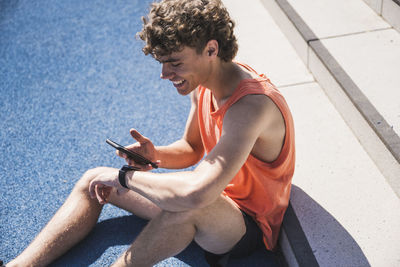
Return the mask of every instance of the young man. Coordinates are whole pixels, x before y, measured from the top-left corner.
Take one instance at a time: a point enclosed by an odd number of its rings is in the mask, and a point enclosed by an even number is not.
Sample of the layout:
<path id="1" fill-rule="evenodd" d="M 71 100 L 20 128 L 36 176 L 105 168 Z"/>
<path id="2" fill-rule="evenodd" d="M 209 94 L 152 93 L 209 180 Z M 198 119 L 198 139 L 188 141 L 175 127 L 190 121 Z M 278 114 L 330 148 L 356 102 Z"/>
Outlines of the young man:
<path id="1" fill-rule="evenodd" d="M 170 80 L 182 96 L 190 94 L 192 103 L 183 138 L 168 146 L 154 146 L 150 140 L 133 129 L 129 132 L 137 142 L 128 148 L 156 162 L 160 168 L 180 169 L 193 165 L 201 161 L 193 171 L 169 173 L 151 173 L 151 166 L 140 165 L 118 152 L 119 156 L 124 157 L 129 165 L 139 167 L 140 171 L 102 167 L 87 171 L 76 185 L 67 200 L 47 225 L 25 251 L 7 266 L 45 266 L 68 250 L 87 235 L 96 223 L 103 205 L 109 202 L 150 221 L 128 250 L 115 262 L 114 266 L 151 266 L 184 250 L 193 240 L 204 249 L 207 261 L 213 266 L 225 265 L 229 257 L 247 256 L 261 245 L 272 251 L 276 244 L 283 215 L 288 204 L 295 157 L 294 130 L 291 114 L 282 96 L 264 75 L 259 75 L 249 67 L 232 61 L 237 51 L 236 39 L 233 33 L 234 24 L 220 0 L 165 0 L 154 4 L 139 36 L 145 41 L 144 54 L 150 54 L 162 64 L 161 78 Z M 205 151 L 207 156 L 202 160 Z"/>

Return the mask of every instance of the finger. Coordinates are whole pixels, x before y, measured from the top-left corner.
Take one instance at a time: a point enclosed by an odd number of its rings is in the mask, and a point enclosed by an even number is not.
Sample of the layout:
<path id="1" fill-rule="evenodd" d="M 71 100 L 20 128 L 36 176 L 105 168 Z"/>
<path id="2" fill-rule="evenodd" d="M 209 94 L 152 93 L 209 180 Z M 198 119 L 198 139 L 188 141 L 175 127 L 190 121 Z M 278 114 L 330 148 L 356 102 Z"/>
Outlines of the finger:
<path id="1" fill-rule="evenodd" d="M 146 164 L 148 165 L 142 165 L 146 167 L 145 168 L 146 171 L 154 169 L 154 167 L 150 164 Z M 158 160 L 154 163 L 159 167 L 161 163 L 161 162 L 162 161 Z"/>
<path id="2" fill-rule="evenodd" d="M 101 204 L 105 204 L 105 202 L 103 198 L 102 197 L 101 188 L 101 184 L 99 184 L 95 186 L 96 197 L 99 203 Z"/>
<path id="3" fill-rule="evenodd" d="M 133 138 L 141 144 L 148 142 L 150 140 L 146 137 L 145 137 L 139 133 L 136 129 L 130 129 L 130 133 Z"/>
<path id="4" fill-rule="evenodd" d="M 141 165 L 138 164 L 133 160 L 129 158 L 127 158 L 127 161 L 128 165 L 135 167 L 137 167 L 141 168 Z"/>
<path id="5" fill-rule="evenodd" d="M 103 200 L 107 203 L 107 195 L 105 191 L 108 189 L 104 187 L 104 188 L 99 189 L 101 190 L 101 196 Z"/>
<path id="6" fill-rule="evenodd" d="M 94 189 L 96 193 L 96 197 L 98 202 L 101 204 L 102 204 L 103 200 L 101 196 L 101 190 L 100 188 L 101 184 L 97 184 L 99 185 L 96 185 Z"/>
<path id="7" fill-rule="evenodd" d="M 141 168 L 138 170 L 143 171 L 148 171 L 154 169 L 152 165 L 150 164 L 144 165 L 138 164 L 133 160 L 129 159 L 131 158 L 127 158 L 125 159 L 127 164 L 131 166 Z M 161 163 L 161 162 L 162 161 L 158 160 L 155 162 L 159 167 Z"/>
<path id="8" fill-rule="evenodd" d="M 149 171 L 153 169 L 153 168 L 151 164 L 141 165 L 136 164 L 135 166 L 134 164 L 134 167 L 138 167 L 139 168 L 138 171 Z"/>
<path id="9" fill-rule="evenodd" d="M 103 200 L 104 198 L 104 194 L 103 189 L 99 189 L 99 195 L 100 195 Z"/>
<path id="10" fill-rule="evenodd" d="M 126 158 L 126 160 L 127 164 L 131 166 L 140 168 L 142 169 L 144 165 L 137 164 L 135 161 L 129 158 Z"/>
<path id="11" fill-rule="evenodd" d="M 89 193 L 91 198 L 93 199 L 97 196 L 94 195 L 96 194 L 95 192 L 96 182 L 94 181 L 92 181 L 89 186 Z"/>
<path id="12" fill-rule="evenodd" d="M 124 153 L 118 150 L 116 150 L 116 155 L 122 158 L 126 159 L 127 157 L 128 156 Z"/>
<path id="13" fill-rule="evenodd" d="M 112 189 L 111 187 L 106 187 L 102 190 L 103 192 L 103 197 L 106 202 L 107 203 L 108 203 L 108 199 L 111 193 Z"/>

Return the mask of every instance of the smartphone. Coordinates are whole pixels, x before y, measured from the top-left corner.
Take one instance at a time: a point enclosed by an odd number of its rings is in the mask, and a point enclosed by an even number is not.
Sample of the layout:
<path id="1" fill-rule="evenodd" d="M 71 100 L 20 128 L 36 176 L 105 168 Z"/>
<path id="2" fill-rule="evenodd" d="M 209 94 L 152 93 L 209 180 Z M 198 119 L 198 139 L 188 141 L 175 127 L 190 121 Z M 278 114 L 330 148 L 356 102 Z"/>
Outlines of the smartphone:
<path id="1" fill-rule="evenodd" d="M 150 164 L 153 168 L 158 168 L 157 164 L 151 161 L 139 154 L 135 152 L 129 150 L 125 147 L 109 139 L 106 139 L 106 143 L 107 143 L 116 149 L 124 153 L 130 158 L 136 162 L 136 163 L 144 165 Z"/>

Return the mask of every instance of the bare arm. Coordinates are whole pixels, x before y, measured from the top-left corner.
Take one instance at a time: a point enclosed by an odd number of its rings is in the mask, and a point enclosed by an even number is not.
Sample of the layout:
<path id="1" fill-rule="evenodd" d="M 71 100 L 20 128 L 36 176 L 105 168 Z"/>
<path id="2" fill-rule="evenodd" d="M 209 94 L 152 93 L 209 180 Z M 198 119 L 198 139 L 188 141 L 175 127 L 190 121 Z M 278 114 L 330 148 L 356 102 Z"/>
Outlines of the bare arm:
<path id="1" fill-rule="evenodd" d="M 268 131 L 272 124 L 273 116 L 268 116 L 269 112 L 274 105 L 270 99 L 264 96 L 255 95 L 245 97 L 240 100 L 227 111 L 224 120 L 224 124 L 221 137 L 218 143 L 210 153 L 197 167 L 194 171 L 161 174 L 144 172 L 128 172 L 126 180 L 129 188 L 139 193 L 152 201 L 164 210 L 177 211 L 181 211 L 205 206 L 213 202 L 221 193 L 243 165 L 252 150 L 257 139 L 263 134 Z"/>
<path id="2" fill-rule="evenodd" d="M 197 163 L 202 157 L 204 153 L 204 150 L 201 138 L 198 124 L 197 109 L 197 90 L 191 93 L 191 109 L 187 121 L 185 131 L 183 137 L 179 140 L 167 146 L 157 146 L 156 149 L 157 159 L 161 161 L 160 167 L 164 168 L 175 169 L 185 168 L 193 165 Z"/>

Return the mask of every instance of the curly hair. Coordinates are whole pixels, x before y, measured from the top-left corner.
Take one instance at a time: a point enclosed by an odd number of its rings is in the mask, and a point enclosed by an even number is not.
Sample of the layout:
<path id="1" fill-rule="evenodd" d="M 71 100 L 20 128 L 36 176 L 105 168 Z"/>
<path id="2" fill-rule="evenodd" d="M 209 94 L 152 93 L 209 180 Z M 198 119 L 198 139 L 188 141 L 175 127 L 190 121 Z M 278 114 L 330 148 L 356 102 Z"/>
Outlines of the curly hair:
<path id="1" fill-rule="evenodd" d="M 154 57 L 168 55 L 174 52 L 178 52 L 185 46 L 195 48 L 197 53 L 200 54 L 209 40 L 217 40 L 219 47 L 218 55 L 222 60 L 227 62 L 232 61 L 236 54 L 238 49 L 237 41 L 233 31 L 235 24 L 220 0 L 165 0 L 151 5 L 151 9 L 147 18 L 143 17 L 143 30 L 137 34 L 146 43 L 142 50 L 146 55 L 150 54 Z"/>

